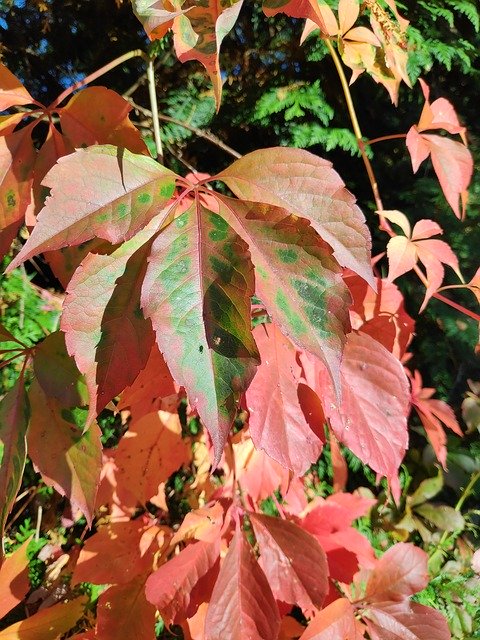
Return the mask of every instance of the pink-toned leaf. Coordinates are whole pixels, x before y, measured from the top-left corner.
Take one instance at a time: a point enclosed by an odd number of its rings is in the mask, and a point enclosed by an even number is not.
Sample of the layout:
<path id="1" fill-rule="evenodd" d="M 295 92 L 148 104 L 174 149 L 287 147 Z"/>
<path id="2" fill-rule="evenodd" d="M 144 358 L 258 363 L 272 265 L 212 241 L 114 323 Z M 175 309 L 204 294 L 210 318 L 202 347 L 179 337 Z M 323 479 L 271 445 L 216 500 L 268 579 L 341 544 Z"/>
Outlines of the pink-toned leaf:
<path id="1" fill-rule="evenodd" d="M 406 543 L 398 543 L 391 547 L 381 558 L 367 579 L 364 598 L 369 604 L 381 603 L 386 601 L 399 602 L 422 590 L 427 586 L 429 578 L 427 565 L 428 557 L 424 551 L 412 544 Z"/>
<path id="2" fill-rule="evenodd" d="M 28 569 L 29 559 L 26 552 L 31 539 L 30 537 L 8 557 L 4 561 L 0 568 L 0 620 L 16 606 L 22 601 L 30 589 L 29 573 Z"/>
<path id="3" fill-rule="evenodd" d="M 393 605 L 382 608 L 376 607 L 368 610 L 365 615 L 368 616 L 366 620 L 368 630 L 372 640 L 451 640 L 451 635 L 447 621 L 441 612 L 429 607 L 416 603 L 411 603 L 408 608 Z"/>
<path id="4" fill-rule="evenodd" d="M 155 609 L 147 600 L 145 596 L 145 575 L 135 576 L 129 583 L 112 586 L 102 593 L 98 599 L 97 612 L 97 636 L 105 640 L 116 640 L 125 635 L 126 631 L 131 638 L 137 640 L 155 640 L 154 626 L 155 620 Z"/>
<path id="5" fill-rule="evenodd" d="M 340 177 L 332 168 L 331 163 L 303 150 L 279 147 L 268 149 L 257 150 L 236 161 L 215 177 L 226 183 L 239 198 L 281 207 L 290 213 L 308 219 L 321 238 L 332 247 L 335 257 L 340 264 L 353 270 L 369 282 L 374 283 L 370 263 L 371 240 L 364 218 L 352 195 L 345 187 Z"/>
<path id="6" fill-rule="evenodd" d="M 69 353 L 74 357 L 80 371 L 85 375 L 90 399 L 87 426 L 111 400 L 133 382 L 141 370 L 145 367 L 154 342 L 154 335 L 150 321 L 145 319 L 140 308 L 140 291 L 147 264 L 147 258 L 157 223 L 153 220 L 148 226 L 109 255 L 89 254 L 77 269 L 68 286 L 61 323 Z"/>
<path id="7" fill-rule="evenodd" d="M 404 236 L 395 236 L 389 240 L 387 247 L 387 252 L 389 267 L 388 279 L 391 283 L 397 278 L 411 270 L 416 265 L 417 259 L 417 254 L 416 245 L 410 241 L 410 239 Z"/>
<path id="8" fill-rule="evenodd" d="M 411 236 L 411 241 L 416 241 L 422 239 L 426 239 L 431 237 L 435 235 L 440 235 L 444 233 L 440 225 L 432 220 L 426 219 L 422 219 L 417 222 L 414 227 Z"/>
<path id="9" fill-rule="evenodd" d="M 355 618 L 355 610 L 349 601 L 345 598 L 339 598 L 330 604 L 316 615 L 310 623 L 300 638 L 300 640 L 341 640 L 361 640 L 363 634 Z"/>
<path id="10" fill-rule="evenodd" d="M 333 12 L 326 3 L 319 3 L 315 0 L 264 0 L 263 5 L 263 10 L 266 15 L 270 17 L 280 13 L 284 13 L 291 17 L 309 19 L 316 23 L 324 34 L 334 36 L 338 34 L 338 26 Z"/>
<path id="11" fill-rule="evenodd" d="M 254 292 L 253 271 L 247 246 L 219 215 L 206 210 L 197 197 L 194 203 L 163 231 L 154 242 L 142 290 L 142 307 L 146 316 L 151 319 L 160 349 L 175 380 L 185 388 L 212 438 L 215 451 L 215 465 L 219 462 L 227 436 L 236 414 L 238 393 L 246 390 L 252 379 L 258 362 L 258 353 L 250 328 L 250 299 Z"/>
<path id="12" fill-rule="evenodd" d="M 337 440 L 332 432 L 329 439 L 331 457 L 331 461 L 333 473 L 333 488 L 334 492 L 340 492 L 344 491 L 348 480 L 348 467 Z"/>
<path id="13" fill-rule="evenodd" d="M 277 600 L 299 606 L 307 616 L 316 608 L 320 610 L 328 590 L 328 569 L 326 556 L 324 551 L 315 538 L 293 522 L 269 516 L 249 513 L 260 552 L 259 563 L 265 574 L 273 594 Z"/>
<path id="14" fill-rule="evenodd" d="M 15 623 L 3 629 L 0 633 L 0 640 L 40 640 L 55 640 L 71 629 L 82 616 L 86 602 L 84 597 L 80 597 L 65 603 L 59 603 L 47 608 L 43 608 L 26 619 Z"/>
<path id="15" fill-rule="evenodd" d="M 5 110 L 13 106 L 18 106 L 31 104 L 35 102 L 30 94 L 14 74 L 10 72 L 4 64 L 0 63 L 0 112 Z"/>
<path id="16" fill-rule="evenodd" d="M 38 222 L 25 246 L 8 268 L 14 268 L 30 257 L 40 252 L 78 244 L 96 237 L 102 238 L 113 244 L 129 239 L 162 212 L 167 215 L 165 208 L 173 193 L 175 185 L 175 174 L 148 157 L 141 155 L 135 155 L 128 151 L 106 145 L 91 147 L 62 158 L 49 172 L 43 183 L 52 190 L 38 218 Z"/>
<path id="17" fill-rule="evenodd" d="M 269 584 L 240 528 L 237 528 L 226 557 L 223 561 L 215 588 L 212 594 L 205 622 L 206 640 L 224 640 L 228 637 L 232 640 L 241 640 L 245 638 L 252 640 L 277 640 L 280 624 L 280 615 Z"/>
<path id="18" fill-rule="evenodd" d="M 85 516 L 89 525 L 91 526 L 96 495 L 100 480 L 102 461 L 101 455 L 102 447 L 100 439 L 101 433 L 98 425 L 94 424 L 84 434 L 82 427 L 75 424 L 73 418 L 66 419 L 64 406 L 54 397 L 47 395 L 35 380 L 30 387 L 29 396 L 32 413 L 28 434 L 29 455 L 47 485 L 52 486 L 62 495 L 66 496 L 71 502 L 73 512 L 80 510 Z"/>
<path id="19" fill-rule="evenodd" d="M 405 236 L 409 238 L 411 237 L 411 226 L 407 216 L 398 210 L 382 210 L 377 212 L 380 218 L 385 218 L 391 222 L 399 226 L 402 230 Z"/>
<path id="20" fill-rule="evenodd" d="M 416 126 L 414 125 L 409 130 L 406 137 L 406 145 L 410 155 L 412 163 L 413 172 L 416 173 L 421 163 L 429 157 L 430 153 L 430 148 L 427 142 L 424 138 L 418 131 Z"/>
<path id="21" fill-rule="evenodd" d="M 426 101 L 421 114 L 417 127 L 419 131 L 424 131 L 432 129 L 444 129 L 452 134 L 460 134 L 466 145 L 465 134 L 465 127 L 461 126 L 454 108 L 452 104 L 445 98 L 439 98 L 430 104 L 429 99 L 429 95 L 430 91 L 428 86 L 421 77 L 419 80 Z"/>
<path id="22" fill-rule="evenodd" d="M 322 449 L 322 443 L 309 426 L 302 411 L 298 397 L 297 388 L 300 375 L 300 368 L 296 360 L 296 350 L 290 341 L 282 335 L 274 324 L 258 326 L 254 334 L 263 361 L 246 393 L 246 403 L 250 414 L 249 421 L 250 434 L 256 447 L 263 450 L 276 461 L 290 469 L 297 475 L 302 475 L 319 456 Z"/>
<path id="23" fill-rule="evenodd" d="M 340 32 L 342 35 L 347 33 L 353 26 L 358 18 L 360 9 L 360 3 L 356 0 L 339 0 L 338 9 L 338 13 Z"/>
<path id="24" fill-rule="evenodd" d="M 146 583 L 146 598 L 158 609 L 166 623 L 170 626 L 180 612 L 185 614 L 189 606 L 191 593 L 197 583 L 213 567 L 219 556 L 220 549 L 218 541 L 212 542 L 199 541 L 188 546 L 166 563 L 151 574 Z"/>

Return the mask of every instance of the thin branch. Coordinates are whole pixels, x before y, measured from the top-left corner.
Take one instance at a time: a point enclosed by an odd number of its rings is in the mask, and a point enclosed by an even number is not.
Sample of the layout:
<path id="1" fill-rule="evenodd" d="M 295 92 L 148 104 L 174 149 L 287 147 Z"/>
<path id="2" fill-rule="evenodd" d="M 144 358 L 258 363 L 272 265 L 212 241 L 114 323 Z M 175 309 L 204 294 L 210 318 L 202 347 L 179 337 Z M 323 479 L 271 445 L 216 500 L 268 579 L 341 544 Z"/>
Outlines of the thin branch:
<path id="1" fill-rule="evenodd" d="M 407 134 L 401 133 L 399 134 L 395 134 L 387 135 L 368 140 L 366 142 L 367 145 L 371 145 L 380 142 L 396 139 L 405 139 L 407 136 Z"/>
<path id="2" fill-rule="evenodd" d="M 163 165 L 163 154 L 158 115 L 158 108 L 156 92 L 153 58 L 149 58 L 147 66 L 147 72 L 149 95 L 151 108 L 154 133 L 154 137 L 157 156 L 157 160 Z"/>

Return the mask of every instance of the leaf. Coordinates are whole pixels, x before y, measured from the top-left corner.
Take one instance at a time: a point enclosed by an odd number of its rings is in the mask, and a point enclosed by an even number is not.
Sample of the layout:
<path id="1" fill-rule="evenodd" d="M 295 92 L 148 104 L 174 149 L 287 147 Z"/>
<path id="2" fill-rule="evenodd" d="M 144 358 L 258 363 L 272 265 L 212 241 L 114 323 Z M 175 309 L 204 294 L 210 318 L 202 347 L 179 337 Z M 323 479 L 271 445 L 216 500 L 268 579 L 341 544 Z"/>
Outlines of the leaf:
<path id="1" fill-rule="evenodd" d="M 175 380 L 185 388 L 212 438 L 215 451 L 215 465 L 219 462 L 226 438 L 236 414 L 238 393 L 245 391 L 253 377 L 258 359 L 258 352 L 250 329 L 250 299 L 254 291 L 253 272 L 247 247 L 220 216 L 208 210 L 197 200 L 163 231 L 154 242 L 142 290 L 142 307 L 146 316 L 151 319 L 160 349 Z"/>
<path id="2" fill-rule="evenodd" d="M 263 12 L 268 16 L 273 16 L 280 12 L 294 18 L 306 18 L 313 21 L 322 31 L 325 35 L 336 35 L 338 28 L 334 14 L 328 5 L 323 3 L 319 3 L 315 0 L 263 0 Z"/>
<path id="3" fill-rule="evenodd" d="M 18 106 L 30 104 L 35 102 L 31 95 L 13 73 L 10 72 L 4 64 L 0 63 L 0 112 L 5 110 L 13 106 Z"/>
<path id="4" fill-rule="evenodd" d="M 119 474 L 118 482 L 132 493 L 142 505 L 158 493 L 160 483 L 165 482 L 172 473 L 191 460 L 190 448 L 188 442 L 182 439 L 180 422 L 177 414 L 169 414 L 165 412 L 155 412 L 147 415 L 135 422 L 130 424 L 128 432 L 123 436 L 115 452 L 115 461 Z"/>
<path id="5" fill-rule="evenodd" d="M 342 393 L 342 402 L 339 406 L 330 383 L 325 385 L 327 378 L 323 378 L 317 393 L 322 398 L 325 413 L 329 419 L 336 437 L 367 465 L 389 479 L 395 478 L 408 443 L 407 419 L 410 403 L 409 385 L 402 364 L 377 341 L 368 335 L 360 333 L 351 333 L 348 337 L 341 369 Z"/>
<path id="6" fill-rule="evenodd" d="M 219 640 L 248 638 L 252 640 L 276 640 L 280 627 L 280 617 L 275 600 L 267 580 L 256 560 L 252 550 L 240 528 L 237 528 L 226 556 L 222 563 L 219 576 L 212 594 L 205 622 L 206 640 Z"/>
<path id="7" fill-rule="evenodd" d="M 125 584 L 111 586 L 99 596 L 97 607 L 97 637 L 106 640 L 115 640 L 123 636 L 127 630 L 129 637 L 139 640 L 154 640 L 155 636 L 154 628 L 155 618 L 155 608 L 145 599 L 145 576 L 140 575 Z"/>
<path id="8" fill-rule="evenodd" d="M 56 604 L 48 608 L 41 609 L 25 620 L 19 621 L 0 631 L 0 640 L 37 640 L 40 638 L 43 640 L 55 640 L 62 634 L 68 631 L 73 627 L 83 614 L 85 603 L 85 597 L 80 597 L 65 603 Z"/>
<path id="9" fill-rule="evenodd" d="M 445 617 L 438 610 L 416 603 L 411 603 L 407 610 L 396 607 L 389 607 L 385 609 L 375 608 L 368 610 L 367 627 L 372 640 L 451 640 L 451 634 Z"/>
<path id="10" fill-rule="evenodd" d="M 373 285 L 373 277 L 370 264 L 370 254 L 371 240 L 364 218 L 360 210 L 355 204 L 355 200 L 329 162 L 301 149 L 279 147 L 254 151 L 244 156 L 214 178 L 224 182 L 240 199 L 259 202 L 283 208 L 290 213 L 307 219 L 323 240 L 332 247 L 336 260 L 343 266 L 351 269 Z"/>
<path id="11" fill-rule="evenodd" d="M 421 549 L 412 544 L 404 543 L 397 543 L 385 552 L 369 576 L 367 580 L 364 598 L 370 604 L 380 603 L 386 601 L 398 602 L 424 589 L 428 583 L 427 554 Z"/>
<path id="12" fill-rule="evenodd" d="M 341 270 L 331 256 L 331 250 L 317 235 L 304 219 L 299 219 L 280 208 L 219 197 L 221 213 L 235 230 L 248 243 L 256 273 L 256 290 L 267 310 L 283 331 L 298 345 L 319 356 L 325 364 L 338 387 L 338 372 L 346 333 L 349 329 L 347 308 L 350 296 L 341 276 Z"/>
<path id="13" fill-rule="evenodd" d="M 29 408 L 28 399 L 24 385 L 24 379 L 21 375 L 12 389 L 6 393 L 0 401 L 0 494 L 2 498 L 0 513 L 0 538 L 2 538 L 6 521 L 13 505 L 20 486 L 26 459 L 26 435 L 29 417 Z"/>
<path id="14" fill-rule="evenodd" d="M 31 540 L 31 537 L 6 558 L 0 568 L 0 620 L 22 601 L 30 589 L 30 584 L 28 570 L 29 560 L 27 554 L 27 548 Z"/>
<path id="15" fill-rule="evenodd" d="M 146 269 L 146 263 L 158 222 L 153 219 L 150 224 L 131 239 L 124 243 L 109 255 L 89 254 L 77 269 L 68 286 L 61 323 L 69 353 L 74 357 L 80 371 L 85 375 L 89 392 L 90 404 L 87 426 L 109 402 L 135 380 L 140 371 L 145 367 L 154 342 L 154 336 L 150 321 L 144 318 L 140 306 L 140 289 Z"/>
<path id="16" fill-rule="evenodd" d="M 29 455 L 40 472 L 45 483 L 70 500 L 73 513 L 79 509 L 86 517 L 88 523 L 91 527 L 96 495 L 100 480 L 100 474 L 102 466 L 102 458 L 101 431 L 97 424 L 93 424 L 88 431 L 82 433 L 83 424 L 78 428 L 72 416 L 56 398 L 46 394 L 35 380 L 28 391 L 32 412 L 28 434 Z"/>
<path id="17" fill-rule="evenodd" d="M 174 18 L 185 13 L 188 9 L 173 11 L 170 10 L 171 4 L 163 1 L 165 0 L 132 0 L 133 10 L 135 14 L 143 26 L 148 36 L 153 40 L 162 38 L 172 26 Z"/>
<path id="18" fill-rule="evenodd" d="M 358 624 L 355 619 L 354 608 L 346 598 L 339 598 L 317 613 L 304 632 L 301 636 L 299 640 L 341 640 L 359 640 L 364 636 L 358 629 Z"/>
<path id="19" fill-rule="evenodd" d="M 223 523 L 224 510 L 219 502 L 215 502 L 211 507 L 206 506 L 189 512 L 185 517 L 182 523 L 174 535 L 171 541 L 172 546 L 184 541 L 194 539 L 209 542 L 214 542 L 220 535 Z"/>
<path id="20" fill-rule="evenodd" d="M 51 194 L 39 215 L 37 224 L 26 244 L 9 266 L 11 270 L 33 255 L 41 252 L 79 244 L 95 237 L 101 238 L 113 244 L 130 239 L 156 216 L 163 212 L 173 193 L 175 184 L 175 174 L 148 157 L 134 154 L 128 151 L 105 145 L 81 150 L 60 159 L 45 178 L 44 185 L 51 188 Z"/>
<path id="21" fill-rule="evenodd" d="M 267 454 L 283 466 L 289 468 L 297 475 L 303 475 L 311 464 L 318 459 L 322 449 L 322 443 L 309 426 L 302 411 L 297 392 L 298 381 L 300 377 L 300 368 L 296 360 L 296 350 L 290 341 L 282 335 L 274 324 L 259 325 L 253 333 L 263 361 L 246 393 L 246 402 L 249 413 L 249 427 L 251 436 L 256 448 L 264 450 Z"/>
<path id="22" fill-rule="evenodd" d="M 314 537 L 292 522 L 274 517 L 251 513 L 249 515 L 259 547 L 260 555 L 259 563 L 267 579 L 273 594 L 276 600 L 299 606 L 306 616 L 316 608 L 320 610 L 329 588 L 328 581 L 328 567 L 325 552 Z"/>
<path id="23" fill-rule="evenodd" d="M 191 593 L 195 586 L 200 580 L 213 567 L 219 556 L 220 549 L 218 539 L 214 542 L 199 541 L 186 547 L 178 554 L 150 575 L 146 583 L 146 599 L 156 606 L 168 626 L 170 626 L 180 612 L 186 612 L 189 606 Z"/>
<path id="24" fill-rule="evenodd" d="M 446 505 L 437 505 L 426 503 L 416 506 L 415 509 L 415 513 L 421 516 L 440 530 L 450 532 L 463 530 L 465 526 L 465 522 L 461 513 L 453 508 Z"/>

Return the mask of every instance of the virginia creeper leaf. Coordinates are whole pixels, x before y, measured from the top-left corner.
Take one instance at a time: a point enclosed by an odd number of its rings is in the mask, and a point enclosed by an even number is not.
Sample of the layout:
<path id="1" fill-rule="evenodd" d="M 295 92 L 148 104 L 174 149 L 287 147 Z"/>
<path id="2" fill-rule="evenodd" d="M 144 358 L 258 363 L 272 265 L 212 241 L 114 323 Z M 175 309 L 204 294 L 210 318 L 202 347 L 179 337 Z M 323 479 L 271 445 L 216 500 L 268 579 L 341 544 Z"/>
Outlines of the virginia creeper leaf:
<path id="1" fill-rule="evenodd" d="M 237 528 L 226 556 L 222 563 L 219 576 L 210 600 L 205 623 L 206 640 L 224 640 L 228 637 L 232 640 L 240 640 L 247 638 L 254 640 L 277 640 L 280 624 L 280 617 L 277 605 L 267 580 L 256 560 L 252 550 L 240 528 Z"/>
<path id="2" fill-rule="evenodd" d="M 334 20 L 336 27 L 336 22 L 333 13 L 328 5 L 320 3 L 315 0 L 263 0 L 263 11 L 268 16 L 273 16 L 280 12 L 294 18 L 306 18 L 311 20 L 320 27 L 324 34 L 336 35 L 336 29 L 332 27 Z"/>
<path id="3" fill-rule="evenodd" d="M 176 175 L 147 156 L 133 154 L 127 150 L 106 145 L 91 147 L 61 158 L 46 176 L 44 185 L 51 188 L 51 193 L 38 217 L 38 222 L 24 247 L 9 266 L 10 271 L 30 257 L 40 252 L 78 244 L 97 237 L 107 240 L 113 244 L 127 240 L 144 227 L 163 210 L 173 194 Z"/>
<path id="4" fill-rule="evenodd" d="M 56 604 L 50 607 L 41 609 L 31 616 L 24 620 L 19 621 L 0 631 L 0 640 L 37 640 L 40 638 L 43 640 L 55 640 L 63 634 L 71 629 L 82 616 L 86 602 L 84 597 L 80 597 L 65 603 Z"/>
<path id="5" fill-rule="evenodd" d="M 383 608 L 376 607 L 368 610 L 365 615 L 368 631 L 372 640 L 451 640 L 451 635 L 447 621 L 442 613 L 432 608 L 413 602 L 408 608 L 395 606 Z"/>
<path id="6" fill-rule="evenodd" d="M 86 377 L 90 400 L 87 426 L 109 402 L 135 380 L 139 372 L 145 367 L 154 342 L 154 335 L 150 321 L 145 319 L 140 308 L 140 291 L 152 238 L 156 230 L 157 223 L 153 219 L 148 226 L 108 255 L 89 254 L 77 269 L 68 286 L 61 323 L 69 353 L 74 357 L 79 369 Z"/>
<path id="7" fill-rule="evenodd" d="M 219 541 L 210 542 L 199 541 L 188 546 L 166 563 L 162 565 L 148 577 L 146 584 L 146 594 L 147 600 L 156 606 L 168 626 L 173 623 L 178 613 L 187 611 L 190 601 L 190 595 L 195 586 L 199 581 L 214 565 L 220 554 Z"/>
<path id="8" fill-rule="evenodd" d="M 34 103 L 35 101 L 26 89 L 13 73 L 10 72 L 4 64 L 0 63 L 0 112 L 5 110 L 13 106 L 20 106 Z"/>
<path id="9" fill-rule="evenodd" d="M 299 219 L 280 208 L 220 197 L 220 211 L 239 235 L 247 242 L 256 271 L 256 290 L 268 312 L 275 320 L 286 335 L 290 336 L 295 343 L 320 357 L 326 365 L 337 386 L 340 362 L 346 333 L 349 329 L 347 308 L 350 301 L 349 293 L 342 279 L 340 269 L 331 255 L 331 251 L 304 219 Z"/>
<path id="10" fill-rule="evenodd" d="M 83 423 L 80 427 L 75 424 L 74 419 L 61 403 L 54 397 L 47 395 L 35 380 L 30 387 L 29 396 L 32 412 L 28 434 L 29 454 L 33 462 L 40 472 L 45 483 L 55 489 L 70 500 L 73 512 L 80 510 L 85 516 L 89 525 L 91 526 L 96 495 L 99 484 L 102 464 L 102 447 L 100 439 L 101 432 L 97 424 L 93 424 L 88 431 L 83 432 Z"/>
<path id="11" fill-rule="evenodd" d="M 259 563 L 265 574 L 273 594 L 277 600 L 301 607 L 305 614 L 309 615 L 315 608 L 320 609 L 328 591 L 328 567 L 325 552 L 315 538 L 293 522 L 265 515 L 249 513 L 249 517 L 252 523 L 260 553 Z"/>
<path id="12" fill-rule="evenodd" d="M 23 376 L 21 376 L 12 389 L 6 393 L 0 402 L 0 493 L 2 497 L 0 509 L 0 536 L 3 541 L 3 534 L 6 521 L 13 505 L 20 486 L 26 459 L 26 434 L 28 425 L 29 413 L 28 397 L 25 390 Z"/>
<path id="13" fill-rule="evenodd" d="M 31 536 L 8 557 L 4 561 L 0 568 L 0 620 L 10 611 L 22 601 L 30 589 L 29 573 L 28 569 L 29 559 L 27 556 L 27 548 L 31 540 Z"/>
<path id="14" fill-rule="evenodd" d="M 297 387 L 300 376 L 300 368 L 296 359 L 296 351 L 293 345 L 278 329 L 274 324 L 259 325 L 253 333 L 259 348 L 262 361 L 253 380 L 246 393 L 246 402 L 249 413 L 249 431 L 256 448 L 264 450 L 267 454 L 282 465 L 290 469 L 297 475 L 303 475 L 311 464 L 318 459 L 322 449 L 322 443 L 309 426 L 304 415 L 298 398 Z"/>
<path id="15" fill-rule="evenodd" d="M 142 306 L 146 316 L 152 320 L 160 349 L 175 380 L 184 386 L 213 440 L 216 464 L 218 464 L 228 432 L 234 420 L 237 408 L 236 396 L 247 388 L 254 374 L 259 357 L 250 327 L 250 299 L 254 291 L 253 272 L 247 247 L 220 216 L 205 209 L 196 198 L 194 203 L 162 232 L 154 242 L 142 290 Z"/>
<path id="16" fill-rule="evenodd" d="M 360 640 L 364 636 L 358 629 L 354 609 L 350 602 L 345 598 L 339 598 L 317 613 L 300 638 L 300 640 L 341 640 Z"/>
<path id="17" fill-rule="evenodd" d="M 343 266 L 350 268 L 374 286 L 374 282 L 370 262 L 371 239 L 363 215 L 355 204 L 355 200 L 329 162 L 301 149 L 279 147 L 268 149 L 261 149 L 245 155 L 219 174 L 215 178 L 223 181 L 241 199 L 282 207 L 290 213 L 308 219 L 323 240 L 332 247 L 336 260 Z"/>

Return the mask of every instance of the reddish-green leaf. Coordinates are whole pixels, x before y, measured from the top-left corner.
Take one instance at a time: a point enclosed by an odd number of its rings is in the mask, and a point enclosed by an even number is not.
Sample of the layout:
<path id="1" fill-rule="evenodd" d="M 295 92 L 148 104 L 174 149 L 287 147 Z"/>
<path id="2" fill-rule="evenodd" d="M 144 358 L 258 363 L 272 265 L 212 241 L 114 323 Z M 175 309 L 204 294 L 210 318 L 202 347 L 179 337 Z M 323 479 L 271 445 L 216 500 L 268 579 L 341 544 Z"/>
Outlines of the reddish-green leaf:
<path id="1" fill-rule="evenodd" d="M 245 155 L 215 177 L 227 184 L 239 198 L 281 207 L 290 213 L 308 219 L 323 240 L 332 247 L 335 257 L 340 264 L 353 270 L 373 285 L 374 281 L 370 264 L 370 236 L 361 211 L 355 204 L 355 199 L 347 189 L 339 176 L 332 168 L 331 163 L 304 150 L 281 147 L 259 150 Z"/>
<path id="2" fill-rule="evenodd" d="M 133 9 L 135 14 L 142 24 L 148 36 L 153 40 L 161 38 L 167 33 L 168 29 L 172 26 L 174 18 L 186 12 L 189 6 L 182 10 L 172 10 L 172 4 L 163 0 L 132 0 Z"/>
<path id="3" fill-rule="evenodd" d="M 0 496 L 2 496 L 0 510 L 0 537 L 2 538 L 7 517 L 14 503 L 21 481 L 26 458 L 26 434 L 28 425 L 29 413 L 28 397 L 25 390 L 23 376 L 21 376 L 12 389 L 6 393 L 0 401 Z"/>
<path id="4" fill-rule="evenodd" d="M 147 156 L 133 154 L 127 150 L 106 145 L 92 147 L 61 158 L 48 174 L 43 184 L 53 190 L 38 218 L 38 222 L 25 246 L 8 268 L 14 268 L 30 257 L 40 252 L 78 244 L 95 237 L 104 239 L 114 244 L 130 238 L 164 210 L 173 193 L 176 175 Z"/>
<path id="5" fill-rule="evenodd" d="M 262 362 L 246 394 L 246 401 L 249 412 L 249 424 L 250 434 L 257 449 L 262 449 L 272 458 L 298 475 L 302 475 L 314 461 L 318 460 L 323 444 L 308 424 L 300 404 L 297 389 L 301 371 L 296 359 L 296 351 L 292 343 L 280 333 L 275 324 L 259 325 L 253 333 L 260 351 Z"/>
<path id="6" fill-rule="evenodd" d="M 98 600 L 97 611 L 97 636 L 103 640 L 116 640 L 123 637 L 127 631 L 129 637 L 136 640 L 155 640 L 154 624 L 155 620 L 155 609 L 145 598 L 145 576 L 141 575 L 127 583 L 112 586 L 101 594 Z"/>
<path id="7" fill-rule="evenodd" d="M 292 522 L 269 516 L 251 513 L 249 515 L 259 547 L 260 555 L 259 563 L 265 574 L 273 594 L 277 600 L 301 607 L 305 614 L 309 615 L 315 608 L 320 609 L 328 591 L 328 567 L 325 552 L 314 537 Z"/>
<path id="8" fill-rule="evenodd" d="M 31 104 L 35 101 L 15 75 L 10 72 L 4 64 L 0 63 L 0 112 L 5 110 L 13 106 L 18 106 Z"/>
<path id="9" fill-rule="evenodd" d="M 339 598 L 330 604 L 316 615 L 310 623 L 299 640 L 360 640 L 363 636 L 356 621 L 354 608 L 346 598 Z"/>
<path id="10" fill-rule="evenodd" d="M 447 621 L 441 612 L 429 607 L 416 603 L 412 603 L 407 607 L 394 604 L 380 608 L 376 607 L 369 609 L 365 614 L 368 631 L 372 640 L 451 640 L 451 635 Z"/>
<path id="11" fill-rule="evenodd" d="M 73 512 L 80 510 L 85 516 L 90 526 L 92 522 L 95 499 L 100 480 L 100 475 L 102 464 L 102 447 L 100 439 L 101 433 L 97 425 L 93 424 L 88 431 L 83 432 L 83 423 L 79 426 L 75 425 L 74 413 L 69 411 L 55 398 L 46 394 L 35 380 L 30 387 L 29 396 L 32 412 L 28 434 L 29 455 L 40 472 L 45 483 L 55 489 L 70 500 Z"/>
<path id="12" fill-rule="evenodd" d="M 348 313 L 347 309 L 350 301 L 348 290 L 342 279 L 340 267 L 332 257 L 330 247 L 321 240 L 306 220 L 297 218 L 281 208 L 220 197 L 220 211 L 239 235 L 247 242 L 256 271 L 256 290 L 267 310 L 285 334 L 301 347 L 319 356 L 326 365 L 334 381 L 338 387 L 340 362 L 346 333 L 349 329 Z"/>
<path id="13" fill-rule="evenodd" d="M 31 616 L 24 620 L 19 621 L 0 631 L 0 640 L 40 640 L 55 640 L 73 627 L 83 614 L 85 603 L 85 597 L 80 597 L 65 603 L 54 604 L 53 606 L 41 609 Z"/>
<path id="14" fill-rule="evenodd" d="M 215 459 L 218 464 L 228 432 L 234 420 L 237 408 L 237 396 L 247 388 L 254 374 L 259 357 L 250 327 L 250 299 L 253 294 L 253 269 L 250 263 L 247 247 L 220 216 L 204 208 L 196 198 L 194 203 L 162 232 L 154 242 L 142 291 L 142 307 L 154 326 L 159 347 L 175 380 L 186 388 L 191 403 L 196 407 L 203 422 L 211 434 L 215 449 Z"/>
<path id="15" fill-rule="evenodd" d="M 83 261 L 69 283 L 61 323 L 69 353 L 74 357 L 80 371 L 85 375 L 89 392 L 90 402 L 87 426 L 111 400 L 133 382 L 146 363 L 155 340 L 150 321 L 144 318 L 140 306 L 140 290 L 146 268 L 146 261 L 157 224 L 154 219 L 148 226 L 109 255 L 90 254 Z"/>
<path id="16" fill-rule="evenodd" d="M 178 613 L 185 613 L 189 606 L 191 593 L 195 586 L 200 580 L 213 567 L 219 556 L 220 550 L 218 540 L 214 542 L 200 541 L 194 544 L 189 545 L 178 554 L 150 575 L 146 583 L 146 594 L 147 600 L 156 606 L 166 623 L 170 625 L 175 619 Z"/>
<path id="17" fill-rule="evenodd" d="M 30 589 L 29 573 L 28 569 L 29 559 L 27 556 L 27 548 L 31 540 L 31 536 L 8 557 L 4 561 L 0 568 L 0 620 L 10 611 L 22 601 Z"/>
<path id="18" fill-rule="evenodd" d="M 219 576 L 210 600 L 205 623 L 205 640 L 242 640 L 246 638 L 253 640 L 277 640 L 280 624 L 280 617 L 275 600 L 267 580 L 256 560 L 252 550 L 240 528 L 237 529 L 221 567 Z"/>

